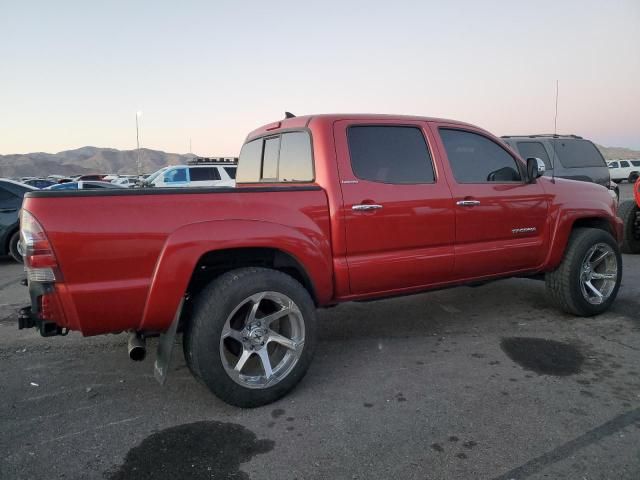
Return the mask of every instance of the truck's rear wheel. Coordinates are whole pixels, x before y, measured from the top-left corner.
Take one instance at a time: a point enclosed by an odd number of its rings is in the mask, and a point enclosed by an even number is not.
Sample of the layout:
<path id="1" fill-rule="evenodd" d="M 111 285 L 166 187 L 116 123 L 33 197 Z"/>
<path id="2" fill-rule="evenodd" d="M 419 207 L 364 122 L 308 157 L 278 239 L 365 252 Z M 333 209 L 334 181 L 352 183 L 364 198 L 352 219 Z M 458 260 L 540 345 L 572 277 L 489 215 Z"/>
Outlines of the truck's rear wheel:
<path id="1" fill-rule="evenodd" d="M 242 407 L 255 407 L 271 403 L 288 393 L 303 377 L 311 362 L 316 341 L 315 322 L 315 307 L 309 294 L 296 280 L 281 272 L 263 268 L 243 268 L 226 273 L 216 279 L 201 292 L 195 303 L 190 325 L 185 331 L 185 354 L 192 370 L 216 396 L 230 404 Z"/>
<path id="2" fill-rule="evenodd" d="M 622 264 L 621 257 L 616 240 L 607 232 L 599 229 L 587 228 L 577 228 L 572 233 L 561 264 L 555 271 L 547 273 L 545 278 L 547 294 L 554 303 L 565 312 L 580 316 L 592 316 L 603 312 L 607 310 L 616 297 L 620 284 L 622 273 Z"/>
<path id="3" fill-rule="evenodd" d="M 624 225 L 623 240 L 621 248 L 622 252 L 627 253 L 640 253 L 640 208 L 636 205 L 634 201 L 625 201 L 619 205 L 617 215 L 622 220 Z"/>

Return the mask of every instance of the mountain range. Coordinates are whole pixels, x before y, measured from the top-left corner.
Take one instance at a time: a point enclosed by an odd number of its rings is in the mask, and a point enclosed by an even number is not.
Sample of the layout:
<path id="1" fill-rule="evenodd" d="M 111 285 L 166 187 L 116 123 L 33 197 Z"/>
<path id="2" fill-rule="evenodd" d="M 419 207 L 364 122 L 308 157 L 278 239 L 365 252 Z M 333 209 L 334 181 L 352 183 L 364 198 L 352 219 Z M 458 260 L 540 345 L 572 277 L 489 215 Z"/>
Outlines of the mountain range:
<path id="1" fill-rule="evenodd" d="M 72 175 L 103 173 L 126 174 L 137 174 L 137 150 L 123 150 L 87 146 L 81 148 L 59 152 L 54 154 L 40 152 L 25 154 L 0 155 L 0 177 L 46 176 L 51 174 Z M 196 156 L 192 154 L 183 154 L 169 153 L 157 150 L 142 148 L 140 152 L 141 173 L 151 173 L 167 165 L 185 164 L 189 159 Z M 606 147 L 597 145 L 606 160 L 619 159 L 640 158 L 640 151 L 617 147 Z"/>
<path id="2" fill-rule="evenodd" d="M 131 174 L 137 174 L 137 150 L 124 150 L 87 146 L 81 148 L 59 152 L 54 154 L 41 152 L 21 154 L 0 155 L 0 177 L 46 176 L 51 174 L 68 175 L 93 174 L 98 173 Z M 185 164 L 189 159 L 196 156 L 192 154 L 178 154 L 149 149 L 141 147 L 140 154 L 141 173 L 151 173 L 167 165 Z"/>

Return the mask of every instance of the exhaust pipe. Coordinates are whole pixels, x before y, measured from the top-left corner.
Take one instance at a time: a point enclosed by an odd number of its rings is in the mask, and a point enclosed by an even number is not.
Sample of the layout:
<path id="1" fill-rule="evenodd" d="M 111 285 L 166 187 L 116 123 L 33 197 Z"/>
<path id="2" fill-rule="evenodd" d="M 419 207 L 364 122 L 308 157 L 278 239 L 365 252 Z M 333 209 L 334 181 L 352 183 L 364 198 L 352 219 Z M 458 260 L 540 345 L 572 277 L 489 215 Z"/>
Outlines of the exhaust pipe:
<path id="1" fill-rule="evenodd" d="M 132 361 L 141 361 L 145 359 L 146 353 L 146 339 L 136 332 L 130 332 L 128 340 L 128 355 Z"/>

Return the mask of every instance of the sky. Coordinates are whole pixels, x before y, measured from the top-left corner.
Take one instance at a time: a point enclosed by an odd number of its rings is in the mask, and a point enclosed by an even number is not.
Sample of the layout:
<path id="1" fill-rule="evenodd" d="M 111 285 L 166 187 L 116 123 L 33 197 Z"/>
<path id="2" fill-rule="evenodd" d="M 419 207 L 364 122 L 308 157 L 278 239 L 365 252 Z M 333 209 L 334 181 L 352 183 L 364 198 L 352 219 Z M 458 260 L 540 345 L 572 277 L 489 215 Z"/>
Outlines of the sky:
<path id="1" fill-rule="evenodd" d="M 558 133 L 579 134 L 604 145 L 640 149 L 640 0 L 612 1 L 352 1 L 143 1 L 129 0 L 120 2 L 0 0 L 0 154 L 59 151 L 89 145 L 127 149 L 136 147 L 135 115 L 140 110 L 141 146 L 179 153 L 193 152 L 199 155 L 237 155 L 247 133 L 260 125 L 283 118 L 285 110 L 298 114 L 349 112 L 409 114 L 450 118 L 474 123 L 498 135 L 548 133 L 554 130 L 556 79 L 559 83 Z"/>

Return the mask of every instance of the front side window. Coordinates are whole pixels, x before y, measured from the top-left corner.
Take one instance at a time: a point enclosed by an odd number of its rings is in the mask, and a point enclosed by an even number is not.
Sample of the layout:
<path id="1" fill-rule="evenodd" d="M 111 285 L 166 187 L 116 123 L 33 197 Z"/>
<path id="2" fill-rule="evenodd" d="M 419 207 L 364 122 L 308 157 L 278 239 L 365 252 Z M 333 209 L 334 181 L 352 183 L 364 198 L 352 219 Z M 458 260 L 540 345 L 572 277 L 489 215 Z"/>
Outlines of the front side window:
<path id="1" fill-rule="evenodd" d="M 529 158 L 538 158 L 544 161 L 547 170 L 550 170 L 552 168 L 550 160 L 545 148 L 542 143 L 538 142 L 517 142 L 517 147 L 521 157 L 526 161 Z"/>
<path id="2" fill-rule="evenodd" d="M 351 163 L 354 175 L 360 179 L 383 183 L 398 184 L 434 183 L 435 178 L 432 160 L 424 137 L 420 129 L 416 127 L 375 125 L 376 126 L 352 126 L 348 128 L 347 133 Z"/>
<path id="3" fill-rule="evenodd" d="M 618 168 L 618 162 L 610 162 L 608 166 L 610 167 L 608 168 Z"/>
<path id="4" fill-rule="evenodd" d="M 187 181 L 186 172 L 186 168 L 180 168 L 178 169 L 174 169 L 169 171 L 165 173 L 164 178 L 165 183 L 170 183 L 185 182 Z"/>
<path id="5" fill-rule="evenodd" d="M 261 138 L 245 143 L 241 151 L 237 169 L 233 167 L 224 167 L 231 178 L 235 178 L 239 183 L 274 182 L 309 182 L 314 180 L 313 160 L 310 135 L 305 131 L 287 132 L 278 135 Z"/>
<path id="6" fill-rule="evenodd" d="M 498 183 L 521 182 L 521 175 L 516 160 L 503 148 L 493 141 L 482 135 L 467 131 L 451 129 L 440 129 L 440 133 L 454 177 L 458 183 Z"/>

